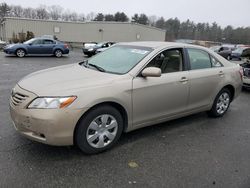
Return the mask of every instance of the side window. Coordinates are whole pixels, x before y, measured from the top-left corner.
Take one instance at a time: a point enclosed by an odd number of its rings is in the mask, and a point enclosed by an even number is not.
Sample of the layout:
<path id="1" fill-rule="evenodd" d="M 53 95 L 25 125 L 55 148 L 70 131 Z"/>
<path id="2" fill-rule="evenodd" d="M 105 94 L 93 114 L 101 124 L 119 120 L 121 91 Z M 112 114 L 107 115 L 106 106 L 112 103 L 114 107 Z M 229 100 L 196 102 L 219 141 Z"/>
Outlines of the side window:
<path id="1" fill-rule="evenodd" d="M 156 67 L 160 68 L 163 74 L 165 73 L 178 72 L 183 70 L 183 54 L 181 49 L 169 49 L 171 50 L 166 50 L 157 55 L 153 60 L 151 60 L 147 66 L 148 67 Z"/>
<path id="2" fill-rule="evenodd" d="M 44 41 L 43 39 L 43 44 L 54 44 L 54 41 L 46 39 Z"/>
<path id="3" fill-rule="evenodd" d="M 210 68 L 212 67 L 209 54 L 207 52 L 197 49 L 187 49 L 190 61 L 191 70 L 202 69 Z"/>
<path id="4" fill-rule="evenodd" d="M 34 41 L 31 43 L 34 45 L 42 44 L 42 40 L 38 39 Z"/>
<path id="5" fill-rule="evenodd" d="M 210 56 L 212 64 L 212 67 L 222 67 L 222 64 L 216 59 L 212 56 Z"/>

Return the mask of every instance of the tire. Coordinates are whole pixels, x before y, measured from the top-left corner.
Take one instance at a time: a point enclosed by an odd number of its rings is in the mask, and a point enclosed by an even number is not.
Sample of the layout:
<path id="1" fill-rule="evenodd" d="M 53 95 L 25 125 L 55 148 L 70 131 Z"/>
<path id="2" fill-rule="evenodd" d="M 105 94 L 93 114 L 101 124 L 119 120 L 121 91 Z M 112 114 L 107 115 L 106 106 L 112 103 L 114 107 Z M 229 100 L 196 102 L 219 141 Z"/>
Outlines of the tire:
<path id="1" fill-rule="evenodd" d="M 119 111 L 111 106 L 106 105 L 104 106 L 100 106 L 93 109 L 84 116 L 83 117 L 78 124 L 74 135 L 75 143 L 84 153 L 89 154 L 96 154 L 104 151 L 114 146 L 120 137 L 122 133 L 124 124 L 123 119 Z"/>
<path id="2" fill-rule="evenodd" d="M 232 95 L 229 89 L 225 88 L 223 88 L 217 95 L 215 99 L 212 107 L 210 111 L 208 111 L 208 115 L 212 117 L 222 117 L 227 111 L 229 107 L 232 100 Z"/>
<path id="3" fill-rule="evenodd" d="M 58 49 L 57 50 L 56 49 L 54 53 L 55 57 L 59 58 L 62 57 L 63 53 L 62 54 L 62 50 Z"/>
<path id="4" fill-rule="evenodd" d="M 16 53 L 16 56 L 21 58 L 25 56 L 26 54 L 25 50 L 23 49 L 17 49 L 15 55 Z"/>

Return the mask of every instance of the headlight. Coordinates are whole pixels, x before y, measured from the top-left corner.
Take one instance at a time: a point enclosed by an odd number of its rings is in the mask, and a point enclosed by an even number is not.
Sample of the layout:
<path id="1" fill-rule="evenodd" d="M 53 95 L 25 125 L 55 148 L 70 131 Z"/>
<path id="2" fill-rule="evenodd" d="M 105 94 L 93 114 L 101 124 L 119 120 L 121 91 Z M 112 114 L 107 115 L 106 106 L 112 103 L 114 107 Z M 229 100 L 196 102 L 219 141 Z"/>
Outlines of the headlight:
<path id="1" fill-rule="evenodd" d="M 93 51 L 95 49 L 92 48 L 87 51 Z"/>
<path id="2" fill-rule="evenodd" d="M 70 96 L 72 97 L 40 97 L 33 100 L 28 107 L 30 109 L 55 109 L 64 108 L 68 106 L 74 102 L 74 100 L 78 97 L 74 96 Z"/>

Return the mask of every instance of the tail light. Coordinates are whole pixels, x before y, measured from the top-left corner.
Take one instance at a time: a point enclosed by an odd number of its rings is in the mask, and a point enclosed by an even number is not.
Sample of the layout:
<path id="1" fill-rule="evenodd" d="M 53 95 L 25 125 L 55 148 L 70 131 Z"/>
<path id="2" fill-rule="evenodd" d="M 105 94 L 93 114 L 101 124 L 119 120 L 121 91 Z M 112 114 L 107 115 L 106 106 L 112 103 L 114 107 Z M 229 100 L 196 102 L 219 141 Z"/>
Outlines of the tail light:
<path id="1" fill-rule="evenodd" d="M 68 44 L 64 44 L 64 48 L 69 48 Z"/>

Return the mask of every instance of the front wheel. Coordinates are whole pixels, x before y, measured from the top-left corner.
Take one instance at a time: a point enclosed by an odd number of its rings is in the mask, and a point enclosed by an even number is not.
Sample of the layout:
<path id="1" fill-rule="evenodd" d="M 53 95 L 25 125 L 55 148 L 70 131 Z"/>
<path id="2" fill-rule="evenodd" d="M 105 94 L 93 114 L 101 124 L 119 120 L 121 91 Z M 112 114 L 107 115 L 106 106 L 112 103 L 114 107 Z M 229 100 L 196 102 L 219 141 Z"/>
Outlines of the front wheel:
<path id="1" fill-rule="evenodd" d="M 58 58 L 62 57 L 63 54 L 61 50 L 57 49 L 59 50 L 55 50 L 54 55 Z"/>
<path id="2" fill-rule="evenodd" d="M 18 49 L 16 52 L 16 56 L 21 58 L 25 56 L 26 54 L 24 50 L 22 49 Z"/>
<path id="3" fill-rule="evenodd" d="M 80 121 L 77 127 L 75 134 L 75 141 L 77 145 L 84 153 L 89 154 L 94 154 L 102 152 L 110 148 L 117 142 L 120 137 L 122 133 L 123 127 L 123 120 L 120 112 L 116 109 L 110 106 L 100 106 L 97 108 L 95 108 L 85 115 Z"/>
<path id="4" fill-rule="evenodd" d="M 222 117 L 227 111 L 230 105 L 231 101 L 231 93 L 227 88 L 223 88 L 217 95 L 214 101 L 213 105 L 211 109 L 208 113 L 210 116 L 215 117 Z"/>

